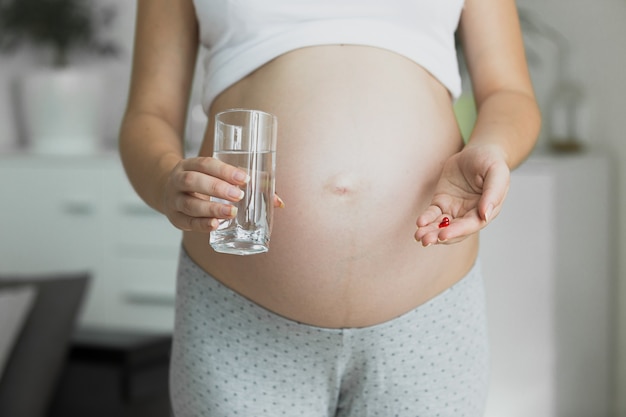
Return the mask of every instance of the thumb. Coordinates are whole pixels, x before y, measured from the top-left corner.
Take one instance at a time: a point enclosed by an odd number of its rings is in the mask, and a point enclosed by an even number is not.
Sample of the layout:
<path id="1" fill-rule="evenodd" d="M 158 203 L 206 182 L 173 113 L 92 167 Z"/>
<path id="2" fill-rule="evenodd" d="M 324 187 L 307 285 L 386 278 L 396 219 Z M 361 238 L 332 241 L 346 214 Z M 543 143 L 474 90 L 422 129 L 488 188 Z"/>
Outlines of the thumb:
<path id="1" fill-rule="evenodd" d="M 274 207 L 283 208 L 285 207 L 285 204 L 283 200 L 276 194 L 274 194 Z"/>
<path id="2" fill-rule="evenodd" d="M 492 165 L 487 172 L 484 180 L 482 196 L 478 204 L 478 208 L 479 216 L 487 223 L 497 216 L 507 195 L 510 183 L 510 171 L 505 162 Z"/>

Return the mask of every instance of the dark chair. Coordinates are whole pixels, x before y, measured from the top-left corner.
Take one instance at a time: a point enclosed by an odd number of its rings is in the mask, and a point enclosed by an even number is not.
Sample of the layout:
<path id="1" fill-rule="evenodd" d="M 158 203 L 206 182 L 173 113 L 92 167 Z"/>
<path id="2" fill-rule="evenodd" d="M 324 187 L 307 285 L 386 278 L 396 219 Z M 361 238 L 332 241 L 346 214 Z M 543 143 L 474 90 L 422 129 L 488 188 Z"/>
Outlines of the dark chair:
<path id="1" fill-rule="evenodd" d="M 75 329 L 76 322 L 89 280 L 89 273 L 64 274 L 24 276 L 17 275 L 9 276 L 0 276 L 0 291 L 15 290 L 21 288 L 35 288 L 35 294 L 31 307 L 13 344 L 0 379 L 0 416 L 15 417 L 45 417 L 65 361 L 70 338 Z"/>

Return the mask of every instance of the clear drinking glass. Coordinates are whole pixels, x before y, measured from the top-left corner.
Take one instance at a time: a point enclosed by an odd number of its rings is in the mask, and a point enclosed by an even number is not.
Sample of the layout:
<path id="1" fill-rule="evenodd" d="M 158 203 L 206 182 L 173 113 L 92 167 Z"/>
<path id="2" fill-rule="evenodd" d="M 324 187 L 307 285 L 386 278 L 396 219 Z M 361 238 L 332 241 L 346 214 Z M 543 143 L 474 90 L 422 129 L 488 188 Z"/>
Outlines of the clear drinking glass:
<path id="1" fill-rule="evenodd" d="M 228 254 L 247 255 L 268 252 L 273 217 L 275 185 L 275 164 L 277 129 L 277 119 L 274 115 L 257 110 L 239 109 L 231 109 L 217 114 L 215 118 L 214 143 L 214 157 L 224 162 L 242 169 L 249 174 L 250 180 L 247 185 L 243 186 L 244 196 L 239 202 L 234 203 L 213 198 L 213 200 L 235 205 L 238 209 L 236 218 L 221 220 L 218 229 L 210 233 L 210 244 L 215 251 Z"/>

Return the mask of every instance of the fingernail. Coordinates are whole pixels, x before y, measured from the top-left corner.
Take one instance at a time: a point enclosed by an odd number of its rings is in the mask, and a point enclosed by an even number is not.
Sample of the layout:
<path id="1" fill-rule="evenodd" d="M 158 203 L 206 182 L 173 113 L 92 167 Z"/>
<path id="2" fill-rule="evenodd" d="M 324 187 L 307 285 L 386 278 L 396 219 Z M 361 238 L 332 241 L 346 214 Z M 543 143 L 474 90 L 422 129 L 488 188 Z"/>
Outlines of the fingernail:
<path id="1" fill-rule="evenodd" d="M 248 183 L 250 180 L 250 176 L 244 172 L 242 171 L 235 171 L 234 175 L 234 179 L 239 182 Z"/>
<path id="2" fill-rule="evenodd" d="M 279 204 L 279 208 L 284 208 L 285 206 L 285 204 L 283 200 L 277 195 L 276 197 L 277 197 Z"/>
<path id="3" fill-rule="evenodd" d="M 232 188 L 229 188 L 228 193 L 229 197 L 236 199 L 240 199 L 243 198 L 244 194 L 244 191 L 239 188 L 234 187 L 230 187 Z"/>
<path id="4" fill-rule="evenodd" d="M 494 208 L 493 205 L 489 204 L 485 212 L 485 221 L 488 222 L 491 217 Z"/>
<path id="5" fill-rule="evenodd" d="M 222 215 L 230 217 L 235 217 L 238 211 L 238 208 L 235 206 L 223 206 L 221 210 Z"/>

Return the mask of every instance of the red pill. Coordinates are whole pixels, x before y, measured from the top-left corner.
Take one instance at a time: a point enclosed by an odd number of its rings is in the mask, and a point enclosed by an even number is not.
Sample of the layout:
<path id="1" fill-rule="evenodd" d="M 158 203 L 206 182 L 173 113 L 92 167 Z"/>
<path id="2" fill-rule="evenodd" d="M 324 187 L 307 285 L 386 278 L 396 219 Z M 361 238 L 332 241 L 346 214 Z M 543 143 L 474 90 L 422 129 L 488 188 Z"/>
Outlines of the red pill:
<path id="1" fill-rule="evenodd" d="M 438 227 L 441 228 L 448 227 L 450 224 L 450 219 L 448 217 L 444 217 L 440 223 L 439 223 Z"/>

